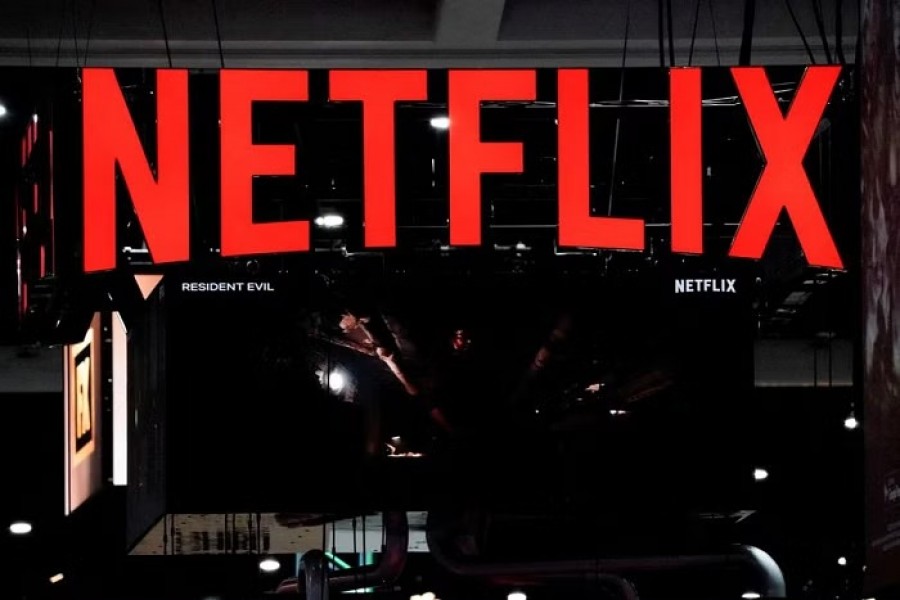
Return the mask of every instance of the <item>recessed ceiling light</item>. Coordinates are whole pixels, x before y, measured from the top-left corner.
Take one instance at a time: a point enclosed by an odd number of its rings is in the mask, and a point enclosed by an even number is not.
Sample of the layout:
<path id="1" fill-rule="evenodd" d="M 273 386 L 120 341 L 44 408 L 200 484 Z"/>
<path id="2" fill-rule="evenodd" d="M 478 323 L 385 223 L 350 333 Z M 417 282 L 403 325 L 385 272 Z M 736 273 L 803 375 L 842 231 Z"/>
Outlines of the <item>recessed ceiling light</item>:
<path id="1" fill-rule="evenodd" d="M 745 600 L 757 600 L 762 597 L 761 596 L 758 592 L 750 591 L 749 591 L 742 594 L 742 598 Z"/>
<path id="2" fill-rule="evenodd" d="M 6 105 L 0 104 L 0 117 L 2 117 L 6 115 L 8 111 L 7 110 L 5 106 Z"/>
<path id="3" fill-rule="evenodd" d="M 518 591 L 508 593 L 507 600 L 527 600 L 527 596 L 524 592 Z"/>
<path id="4" fill-rule="evenodd" d="M 445 116 L 437 116 L 430 119 L 430 124 L 434 129 L 444 130 L 448 129 L 450 124 L 449 118 Z"/>
<path id="5" fill-rule="evenodd" d="M 268 573 L 272 573 L 277 571 L 280 569 L 280 565 L 279 561 L 273 558 L 267 558 L 260 561 L 259 565 L 259 569 L 264 572 Z"/>
<path id="6" fill-rule="evenodd" d="M 436 600 L 436 596 L 434 593 L 430 592 L 426 592 L 421 595 L 422 600 Z"/>
<path id="7" fill-rule="evenodd" d="M 842 556 L 837 559 L 838 565 L 843 566 L 847 565 L 847 561 L 846 557 Z"/>
<path id="8" fill-rule="evenodd" d="M 844 427 L 849 430 L 854 430 L 859 426 L 859 422 L 854 415 L 851 415 L 844 420 Z"/>
<path id="9" fill-rule="evenodd" d="M 27 522 L 21 521 L 12 523 L 9 527 L 9 532 L 14 535 L 26 535 L 32 532 L 32 524 Z"/>
<path id="10" fill-rule="evenodd" d="M 315 219 L 315 224 L 320 227 L 330 229 L 339 228 L 343 226 L 345 221 L 342 215 L 336 214 L 328 214 L 326 215 L 320 216 Z"/>
<path id="11" fill-rule="evenodd" d="M 770 476 L 767 470 L 763 468 L 756 468 L 753 474 L 755 481 L 761 481 L 765 480 Z"/>
<path id="12" fill-rule="evenodd" d="M 62 573 L 57 573 L 49 578 L 50 583 L 54 584 L 59 582 L 63 580 L 64 578 L 64 574 Z"/>

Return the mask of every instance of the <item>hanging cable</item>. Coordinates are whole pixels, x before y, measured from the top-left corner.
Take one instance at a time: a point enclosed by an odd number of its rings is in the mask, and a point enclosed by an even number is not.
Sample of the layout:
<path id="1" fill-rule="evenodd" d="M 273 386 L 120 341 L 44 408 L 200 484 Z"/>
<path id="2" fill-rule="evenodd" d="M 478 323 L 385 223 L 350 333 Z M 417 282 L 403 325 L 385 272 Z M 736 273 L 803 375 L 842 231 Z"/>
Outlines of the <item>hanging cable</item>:
<path id="1" fill-rule="evenodd" d="M 626 63 L 630 26 L 630 0 L 626 4 L 626 9 L 625 28 L 621 61 L 620 88 L 620 102 L 622 99 L 622 88 L 624 80 L 624 70 Z"/>
<path id="2" fill-rule="evenodd" d="M 172 546 L 172 554 L 175 555 L 176 551 L 175 519 L 176 515 L 172 514 L 170 520 L 170 538 Z"/>
<path id="3" fill-rule="evenodd" d="M 843 0 L 835 0 L 835 49 L 838 62 L 842 65 L 846 64 L 846 60 L 843 49 Z"/>
<path id="4" fill-rule="evenodd" d="M 701 4 L 700 0 L 696 0 L 695 3 L 691 37 L 689 51 L 688 66 L 692 66 L 692 62 L 698 26 L 700 8 Z"/>
<path id="5" fill-rule="evenodd" d="M 73 1 L 71 4 L 72 22 L 72 36 L 74 52 L 75 63 L 76 69 L 80 64 L 80 60 L 78 42 L 77 19 L 77 2 Z"/>
<path id="6" fill-rule="evenodd" d="M 256 546 L 258 555 L 262 553 L 262 540 L 263 542 L 261 523 L 261 513 L 256 513 L 256 530 L 257 542 Z"/>
<path id="7" fill-rule="evenodd" d="M 785 0 L 785 4 L 790 16 L 799 35 L 812 65 L 817 63 L 813 52 L 804 32 L 794 11 L 790 0 Z"/>
<path id="8" fill-rule="evenodd" d="M 92 36 L 92 32 L 96 0 L 91 0 L 89 7 L 88 18 L 88 24 L 87 28 L 85 46 L 82 66 L 87 67 L 89 53 Z"/>
<path id="9" fill-rule="evenodd" d="M 169 40 L 163 6 L 163 0 L 158 0 L 157 4 L 162 33 L 164 41 L 167 60 L 168 68 L 172 69 L 173 65 L 170 47 Z"/>
<path id="10" fill-rule="evenodd" d="M 64 33 L 65 20 L 68 1 L 66 0 L 61 0 L 60 20 L 59 27 L 55 62 L 54 66 L 59 67 L 61 55 L 62 42 Z"/>
<path id="11" fill-rule="evenodd" d="M 336 542 L 336 520 L 332 517 L 331 524 L 332 539 L 331 542 L 331 551 L 332 557 L 337 557 Z"/>
<path id="12" fill-rule="evenodd" d="M 672 13 L 672 0 L 666 0 L 666 13 L 667 29 L 668 41 L 669 63 L 670 66 L 675 66 L 674 34 L 673 20 Z"/>
<path id="13" fill-rule="evenodd" d="M 217 4 L 216 0 L 211 0 L 215 29 L 218 50 L 220 61 L 220 67 L 224 69 L 225 67 L 225 62 L 222 44 L 222 41 L 220 29 Z"/>
<path id="14" fill-rule="evenodd" d="M 821 40 L 827 63 L 828 64 L 832 64 L 832 57 L 824 25 L 824 21 L 822 17 L 822 13 L 821 6 L 818 0 L 811 0 L 817 28 Z"/>
<path id="15" fill-rule="evenodd" d="M 611 216 L 612 212 L 617 166 L 617 160 L 621 126 L 621 112 L 624 99 L 625 66 L 627 54 L 627 50 L 630 31 L 630 0 L 626 6 L 626 15 L 622 57 L 620 69 L 619 96 L 619 106 L 616 123 L 611 171 L 607 207 L 607 215 Z"/>
<path id="16" fill-rule="evenodd" d="M 359 563 L 359 557 L 357 549 L 357 521 L 355 515 L 352 519 L 352 530 L 353 542 L 352 546 L 353 548 L 353 553 L 358 566 Z M 354 569 L 354 590 L 358 589 L 358 584 L 357 580 L 359 569 Z"/>
<path id="17" fill-rule="evenodd" d="M 322 590 L 327 590 L 327 583 L 329 563 L 330 562 L 326 554 L 327 550 L 327 522 L 325 518 L 326 515 L 323 514 L 322 525 L 322 545 L 323 563 L 321 571 L 321 577 L 320 584 Z"/>
<path id="18" fill-rule="evenodd" d="M 657 26 L 658 46 L 660 67 L 665 67 L 664 33 L 664 17 L 663 13 L 664 7 L 663 0 L 657 0 L 658 15 L 657 16 Z"/>
<path id="19" fill-rule="evenodd" d="M 367 557 L 366 534 L 366 516 L 364 512 L 362 518 L 362 550 L 363 560 L 367 562 Z"/>
<path id="20" fill-rule="evenodd" d="M 711 0 L 707 0 L 707 4 L 710 17 L 716 55 L 717 66 L 721 66 L 721 60 L 719 47 L 718 40 L 716 23 L 713 5 Z"/>
<path id="21" fill-rule="evenodd" d="M 755 15 L 755 0 L 745 0 L 744 5 L 744 9 L 742 35 L 741 47 L 740 47 L 738 64 L 741 66 L 748 66 L 751 61 L 753 34 Z"/>
<path id="22" fill-rule="evenodd" d="M 28 64 L 29 68 L 33 66 L 32 63 L 32 54 L 30 34 L 30 28 L 26 25 L 26 42 L 27 46 Z"/>

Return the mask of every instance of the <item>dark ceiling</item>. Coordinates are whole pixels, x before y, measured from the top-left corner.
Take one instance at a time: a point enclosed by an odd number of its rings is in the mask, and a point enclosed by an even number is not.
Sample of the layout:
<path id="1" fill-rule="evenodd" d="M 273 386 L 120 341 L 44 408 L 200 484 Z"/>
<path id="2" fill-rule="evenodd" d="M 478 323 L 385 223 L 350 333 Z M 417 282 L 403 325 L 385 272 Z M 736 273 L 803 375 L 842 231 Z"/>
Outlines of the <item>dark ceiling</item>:
<path id="1" fill-rule="evenodd" d="M 659 66 L 660 38 L 673 39 L 674 64 L 687 64 L 693 46 L 694 65 L 737 64 L 746 33 L 752 41 L 749 61 L 758 64 L 800 64 L 844 57 L 853 62 L 859 18 L 857 2 L 837 0 L 819 2 L 764 0 L 751 2 L 696 0 L 620 0 L 613 2 L 594 0 L 411 0 L 407 2 L 343 0 L 329 2 L 264 0 L 255 2 L 202 0 L 153 2 L 100 0 L 40 0 L 24 3 L 5 3 L 0 9 L 0 65 L 161 66 L 168 64 L 166 38 L 172 65 L 191 67 L 229 66 L 297 66 L 307 67 L 404 65 L 436 67 L 489 65 L 548 66 L 621 66 L 627 29 L 627 66 Z M 666 40 L 665 60 L 670 59 Z"/>

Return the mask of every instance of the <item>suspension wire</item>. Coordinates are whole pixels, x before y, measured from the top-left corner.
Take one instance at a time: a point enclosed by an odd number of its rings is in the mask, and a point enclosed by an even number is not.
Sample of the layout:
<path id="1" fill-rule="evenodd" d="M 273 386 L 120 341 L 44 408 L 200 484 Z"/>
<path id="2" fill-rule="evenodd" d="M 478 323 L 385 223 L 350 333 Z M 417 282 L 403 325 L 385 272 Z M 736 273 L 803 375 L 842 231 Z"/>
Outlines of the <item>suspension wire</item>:
<path id="1" fill-rule="evenodd" d="M 60 13 L 60 20 L 59 24 L 57 45 L 55 62 L 54 66 L 59 67 L 61 55 L 62 41 L 63 39 L 65 22 L 66 12 L 68 5 L 68 0 L 60 0 L 61 6 Z"/>
<path id="2" fill-rule="evenodd" d="M 742 66 L 750 65 L 751 59 L 753 36 L 753 32 L 755 17 L 755 0 L 745 0 L 744 5 L 744 9 L 742 35 L 742 39 L 739 54 L 739 59 L 738 64 Z"/>
<path id="3" fill-rule="evenodd" d="M 357 548 L 357 520 L 355 515 L 352 519 L 353 553 L 358 566 L 359 562 L 359 558 Z M 358 585 L 357 580 L 359 569 L 354 569 L 354 589 L 358 589 Z"/>
<path id="4" fill-rule="evenodd" d="M 330 561 L 326 555 L 327 549 L 327 514 L 323 513 L 322 524 L 322 545 L 323 563 L 321 571 L 321 580 L 320 582 L 323 590 L 326 590 L 328 576 L 328 572 Z"/>
<path id="5" fill-rule="evenodd" d="M 331 548 L 332 557 L 337 557 L 336 542 L 336 519 L 333 517 L 331 520 L 331 528 L 332 533 Z"/>
<path id="6" fill-rule="evenodd" d="M 217 0 L 211 0 L 217 44 L 221 68 L 225 69 L 225 62 L 222 44 L 222 40 L 218 15 Z"/>
<path id="7" fill-rule="evenodd" d="M 257 512 L 256 515 L 256 521 L 257 553 L 262 555 L 262 542 L 263 540 L 261 522 L 261 513 Z"/>
<path id="8" fill-rule="evenodd" d="M 660 67 L 665 67 L 664 35 L 663 22 L 664 21 L 663 8 L 664 7 L 663 0 L 657 0 L 657 27 L 658 47 Z"/>
<path id="9" fill-rule="evenodd" d="M 826 58 L 827 64 L 832 64 L 832 57 L 824 26 L 821 6 L 818 0 L 811 0 L 813 10 L 818 31 Z"/>
<path id="10" fill-rule="evenodd" d="M 94 13 L 96 0 L 91 0 L 89 7 L 88 22 L 83 61 L 82 67 L 87 67 L 89 53 L 92 36 L 92 31 L 94 19 Z"/>
<path id="11" fill-rule="evenodd" d="M 163 6 L 163 0 L 157 0 L 158 11 L 162 33 L 163 35 L 168 67 L 171 69 L 173 65 L 166 23 Z"/>
<path id="12" fill-rule="evenodd" d="M 611 216 L 612 212 L 617 166 L 617 162 L 621 125 L 621 106 L 620 107 L 616 122 L 612 162 L 607 207 L 607 215 Z M 620 105 L 624 102 L 625 66 L 630 28 L 630 0 L 626 6 L 626 15 L 622 57 L 620 69 L 619 95 L 618 97 Z"/>
<path id="13" fill-rule="evenodd" d="M 843 0 L 836 0 L 835 11 L 835 49 L 838 62 L 842 65 L 846 64 L 846 60 L 843 49 L 843 18 L 842 14 L 843 8 Z"/>
<path id="14" fill-rule="evenodd" d="M 695 3 L 693 20 L 691 37 L 689 51 L 688 66 L 692 66 L 692 62 L 698 26 L 700 9 L 701 4 L 700 0 L 696 0 Z"/>
<path id="15" fill-rule="evenodd" d="M 80 65 L 80 60 L 78 42 L 77 19 L 77 2 L 73 0 L 71 4 L 72 22 L 72 36 L 74 51 L 75 64 L 76 68 Z"/>
<path id="16" fill-rule="evenodd" d="M 799 21 L 794 11 L 790 0 L 785 0 L 785 4 L 790 16 L 799 35 L 812 65 L 816 63 L 815 56 Z"/>
<path id="17" fill-rule="evenodd" d="M 708 9 L 710 16 L 713 35 L 716 54 L 717 66 L 721 66 L 721 60 L 717 32 L 716 22 L 714 10 L 712 0 L 707 0 Z"/>
<path id="18" fill-rule="evenodd" d="M 675 56 L 674 41 L 675 43 L 672 12 L 672 0 L 666 0 L 666 11 L 667 29 L 668 41 L 669 63 L 670 67 L 675 65 Z"/>

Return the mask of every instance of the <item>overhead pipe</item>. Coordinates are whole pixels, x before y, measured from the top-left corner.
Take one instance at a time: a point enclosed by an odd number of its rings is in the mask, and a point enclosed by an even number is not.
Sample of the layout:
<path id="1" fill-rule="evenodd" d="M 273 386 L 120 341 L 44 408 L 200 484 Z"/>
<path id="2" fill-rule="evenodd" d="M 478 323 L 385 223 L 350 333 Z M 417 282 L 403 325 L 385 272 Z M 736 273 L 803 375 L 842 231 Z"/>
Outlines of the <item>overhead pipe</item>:
<path id="1" fill-rule="evenodd" d="M 567 580 L 584 579 L 595 581 L 608 581 L 612 578 L 620 578 L 642 573 L 654 573 L 700 569 L 742 567 L 751 571 L 756 578 L 757 591 L 763 598 L 786 598 L 786 587 L 782 571 L 772 557 L 765 552 L 752 546 L 738 545 L 721 554 L 578 559 L 557 561 L 515 562 L 478 562 L 457 557 L 445 547 L 446 541 L 438 532 L 429 527 L 426 533 L 429 551 L 437 563 L 449 572 L 457 576 L 482 578 L 505 584 L 527 585 L 563 579 Z"/>
<path id="2" fill-rule="evenodd" d="M 368 587 L 377 587 L 393 583 L 402 573 L 406 564 L 409 541 L 409 531 L 406 511 L 382 512 L 382 524 L 385 534 L 385 543 L 379 562 L 375 565 L 361 567 L 329 573 L 327 583 L 328 590 L 343 591 Z M 305 583 L 297 578 L 290 578 L 283 581 L 276 590 L 277 593 L 307 593 L 309 574 Z"/>

